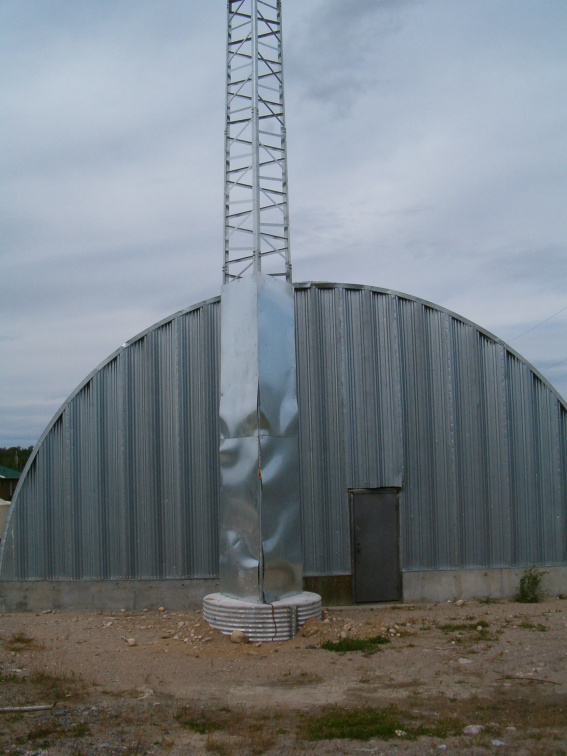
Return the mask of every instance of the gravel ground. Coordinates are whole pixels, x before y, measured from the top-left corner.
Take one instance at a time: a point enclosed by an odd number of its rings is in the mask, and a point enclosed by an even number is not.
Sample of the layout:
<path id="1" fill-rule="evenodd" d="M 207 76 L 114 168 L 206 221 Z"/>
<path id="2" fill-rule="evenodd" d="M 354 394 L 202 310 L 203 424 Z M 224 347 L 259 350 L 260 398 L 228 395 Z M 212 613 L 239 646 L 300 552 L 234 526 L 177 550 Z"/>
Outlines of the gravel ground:
<path id="1" fill-rule="evenodd" d="M 534 605 L 511 602 L 462 602 L 431 605 L 385 605 L 327 609 L 321 621 L 311 620 L 296 639 L 284 643 L 236 644 L 207 625 L 199 612 L 146 611 L 142 612 L 0 614 L 0 747 L 5 754 L 207 754 L 341 754 L 453 754 L 567 754 L 567 601 L 553 598 Z M 320 647 L 325 643 L 365 641 L 361 650 L 334 651 Z M 27 712 L 22 707 L 51 707 Z"/>

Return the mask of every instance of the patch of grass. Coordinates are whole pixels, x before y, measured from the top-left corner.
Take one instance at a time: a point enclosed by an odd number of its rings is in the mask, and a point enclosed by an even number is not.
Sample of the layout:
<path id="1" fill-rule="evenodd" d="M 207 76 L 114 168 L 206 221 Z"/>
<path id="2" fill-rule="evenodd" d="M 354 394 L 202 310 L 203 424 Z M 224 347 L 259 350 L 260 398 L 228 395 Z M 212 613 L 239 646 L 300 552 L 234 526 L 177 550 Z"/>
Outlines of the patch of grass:
<path id="1" fill-rule="evenodd" d="M 396 730 L 402 730 L 402 725 L 393 706 L 382 709 L 344 709 L 332 708 L 320 714 L 307 715 L 303 721 L 301 735 L 305 739 L 310 741 L 337 739 L 368 740 L 374 737 L 389 739 L 396 736 Z"/>
<path id="2" fill-rule="evenodd" d="M 6 647 L 11 651 L 19 652 L 28 648 L 34 644 L 34 639 L 22 631 L 12 634 L 5 642 Z"/>
<path id="3" fill-rule="evenodd" d="M 516 601 L 523 603 L 538 603 L 543 599 L 544 595 L 542 584 L 543 576 L 548 573 L 534 566 L 524 571 L 520 580 L 519 587 L 516 596 Z"/>
<path id="4" fill-rule="evenodd" d="M 228 720 L 228 713 L 217 710 L 210 711 L 200 710 L 190 707 L 184 707 L 175 714 L 175 718 L 181 726 L 203 735 L 212 733 L 226 728 Z"/>
<path id="5" fill-rule="evenodd" d="M 47 737 L 55 734 L 59 734 L 61 731 L 59 727 L 52 725 L 44 724 L 34 726 L 28 733 L 27 736 L 28 741 L 33 741 L 47 738 Z"/>
<path id="6" fill-rule="evenodd" d="M 462 623 L 447 623 L 438 626 L 444 634 L 458 633 L 453 639 L 458 643 L 469 643 L 479 641 L 485 641 L 495 640 L 500 634 L 502 630 L 493 630 L 491 634 L 489 630 L 489 624 L 483 620 L 473 620 L 472 622 Z"/>
<path id="7" fill-rule="evenodd" d="M 25 682 L 25 677 L 12 673 L 5 675 L 0 675 L 0 683 L 11 683 L 16 684 Z"/>
<path id="8" fill-rule="evenodd" d="M 76 725 L 71 733 L 72 737 L 79 738 L 85 737 L 91 734 L 90 728 L 88 724 L 83 722 Z"/>
<path id="9" fill-rule="evenodd" d="M 389 706 L 382 708 L 342 709 L 335 707 L 327 710 L 320 714 L 311 714 L 304 717 L 300 734 L 302 738 L 313 741 L 337 739 L 366 740 L 377 738 L 384 740 L 395 738 L 414 740 L 421 735 L 443 738 L 460 731 L 461 724 L 449 718 L 437 721 L 432 724 L 418 723 L 412 721 L 413 717 L 406 715 L 393 706 Z"/>
<path id="10" fill-rule="evenodd" d="M 282 678 L 273 682 L 272 685 L 289 687 L 320 684 L 324 680 L 320 675 L 303 671 L 298 675 L 292 675 L 291 671 L 283 673 Z"/>
<path id="11" fill-rule="evenodd" d="M 337 652 L 344 652 L 363 651 L 370 654 L 375 653 L 380 650 L 378 646 L 390 643 L 390 639 L 380 635 L 369 638 L 345 638 L 338 641 L 326 641 L 319 647 L 325 650 Z"/>
<path id="12" fill-rule="evenodd" d="M 488 629 L 489 625 L 486 621 L 481 620 L 467 623 L 447 623 L 439 626 L 443 633 L 458 632 L 464 632 L 477 631 L 479 626 L 483 630 Z"/>
<path id="13" fill-rule="evenodd" d="M 534 624 L 527 620 L 518 625 L 519 628 L 542 632 L 547 632 L 549 628 L 541 623 Z"/>
<path id="14" fill-rule="evenodd" d="M 212 753 L 218 754 L 220 756 L 224 756 L 231 752 L 227 744 L 217 738 L 212 737 L 208 735 L 205 747 L 207 752 Z"/>
<path id="15" fill-rule="evenodd" d="M 39 689 L 42 695 L 48 699 L 48 702 L 56 702 L 73 697 L 76 701 L 84 695 L 84 684 L 82 680 L 72 675 L 56 675 L 46 672 L 38 671 L 31 675 L 30 682 Z"/>

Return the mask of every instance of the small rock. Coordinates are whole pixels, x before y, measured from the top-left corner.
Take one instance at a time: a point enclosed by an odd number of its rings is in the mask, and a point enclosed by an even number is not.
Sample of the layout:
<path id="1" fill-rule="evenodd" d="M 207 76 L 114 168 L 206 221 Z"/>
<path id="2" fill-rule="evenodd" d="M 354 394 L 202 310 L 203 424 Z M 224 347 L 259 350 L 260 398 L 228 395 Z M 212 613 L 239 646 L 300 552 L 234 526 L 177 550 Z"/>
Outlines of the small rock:
<path id="1" fill-rule="evenodd" d="M 459 664 L 463 664 L 464 665 L 473 663 L 472 660 L 471 660 L 464 658 L 459 658 L 458 661 Z"/>
<path id="2" fill-rule="evenodd" d="M 477 629 L 477 631 L 481 632 L 483 629 L 483 627 L 479 625 L 476 629 Z"/>
<path id="3" fill-rule="evenodd" d="M 149 609 L 145 608 L 144 607 L 143 612 L 148 612 L 148 610 Z"/>
<path id="4" fill-rule="evenodd" d="M 505 729 L 510 732 L 515 732 L 517 728 L 514 726 L 507 726 Z"/>
<path id="5" fill-rule="evenodd" d="M 341 639 L 346 639 L 348 636 L 347 632 L 343 630 L 340 634 Z"/>
<path id="6" fill-rule="evenodd" d="M 126 641 L 129 647 L 130 646 L 137 646 L 137 641 L 133 638 L 128 638 Z"/>
<path id="7" fill-rule="evenodd" d="M 304 647 L 307 649 L 317 649 L 318 647 L 316 645 L 312 644 L 308 644 Z"/>
<path id="8" fill-rule="evenodd" d="M 395 731 L 396 736 L 400 737 L 404 737 L 407 733 L 404 731 L 400 729 L 396 730 Z"/>
<path id="9" fill-rule="evenodd" d="M 437 746 L 438 750 L 443 750 L 443 751 L 447 749 L 447 746 L 445 744 L 441 744 Z"/>
<path id="10" fill-rule="evenodd" d="M 312 637 L 319 634 L 321 627 L 321 622 L 318 618 L 314 617 L 309 617 L 303 625 L 301 629 L 300 634 L 304 637 Z"/>
<path id="11" fill-rule="evenodd" d="M 249 643 L 249 639 L 247 635 L 243 631 L 239 630 L 233 630 L 230 637 L 231 642 L 236 643 Z"/>
<path id="12" fill-rule="evenodd" d="M 165 612 L 165 608 L 162 606 L 160 606 L 158 611 L 161 613 L 164 613 Z"/>
<path id="13" fill-rule="evenodd" d="M 142 694 L 139 699 L 146 699 L 150 697 L 154 696 L 154 691 L 150 688 L 145 685 L 138 688 L 138 691 Z"/>
<path id="14" fill-rule="evenodd" d="M 463 734 L 468 735 L 476 736 L 482 733 L 483 729 L 484 729 L 483 726 L 479 725 L 467 725 L 463 730 Z"/>
<path id="15" fill-rule="evenodd" d="M 506 743 L 503 741 L 496 739 L 495 739 L 491 741 L 493 746 L 495 747 L 499 747 L 506 746 Z"/>
<path id="16" fill-rule="evenodd" d="M 455 602 L 455 606 L 459 607 L 463 606 L 465 602 L 463 599 L 460 599 Z"/>

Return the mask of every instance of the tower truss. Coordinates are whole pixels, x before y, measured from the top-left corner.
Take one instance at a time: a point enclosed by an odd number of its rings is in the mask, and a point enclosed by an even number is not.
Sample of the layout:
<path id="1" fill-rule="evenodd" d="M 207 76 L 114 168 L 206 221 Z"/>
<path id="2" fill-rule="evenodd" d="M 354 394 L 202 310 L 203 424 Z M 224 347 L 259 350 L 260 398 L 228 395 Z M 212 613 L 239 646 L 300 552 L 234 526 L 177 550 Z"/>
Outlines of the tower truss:
<path id="1" fill-rule="evenodd" d="M 281 0 L 228 0 L 227 79 L 225 148 L 225 246 L 223 272 L 224 284 L 255 271 L 283 277 L 291 283 L 291 265 L 289 239 L 286 138 L 284 100 L 281 13 Z"/>

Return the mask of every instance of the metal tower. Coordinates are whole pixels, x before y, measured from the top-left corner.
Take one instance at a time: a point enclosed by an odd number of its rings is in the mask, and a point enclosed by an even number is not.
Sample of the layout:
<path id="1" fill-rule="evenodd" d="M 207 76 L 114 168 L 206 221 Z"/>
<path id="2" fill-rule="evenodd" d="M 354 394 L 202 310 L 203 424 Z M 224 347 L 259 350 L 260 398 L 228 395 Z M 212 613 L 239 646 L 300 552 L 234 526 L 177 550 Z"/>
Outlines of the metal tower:
<path id="1" fill-rule="evenodd" d="M 225 235 L 224 282 L 221 295 L 221 354 L 219 422 L 220 434 L 219 593 L 204 597 L 204 619 L 224 632 L 240 630 L 253 640 L 281 640 L 293 637 L 308 616 L 321 616 L 321 596 L 302 591 L 302 557 L 296 376 L 294 302 L 289 245 L 281 19 L 281 0 L 228 0 L 227 79 L 225 163 Z"/>
<path id="2" fill-rule="evenodd" d="M 227 88 L 225 146 L 225 246 L 222 282 L 227 283 L 252 271 L 283 277 L 291 283 L 287 189 L 287 167 L 283 75 L 281 0 L 228 0 Z"/>

